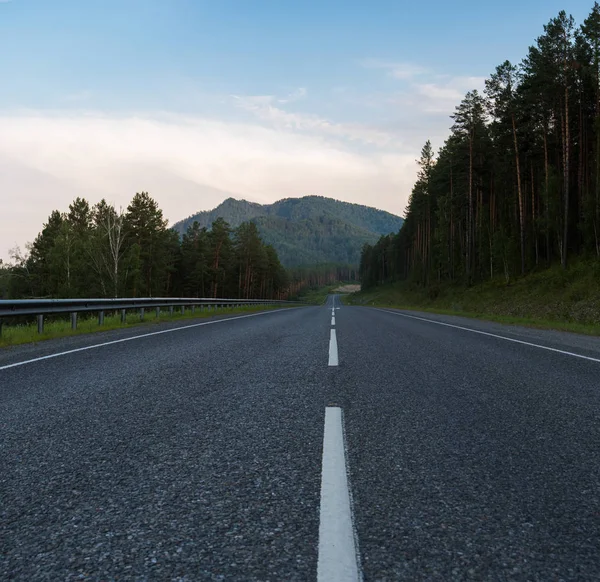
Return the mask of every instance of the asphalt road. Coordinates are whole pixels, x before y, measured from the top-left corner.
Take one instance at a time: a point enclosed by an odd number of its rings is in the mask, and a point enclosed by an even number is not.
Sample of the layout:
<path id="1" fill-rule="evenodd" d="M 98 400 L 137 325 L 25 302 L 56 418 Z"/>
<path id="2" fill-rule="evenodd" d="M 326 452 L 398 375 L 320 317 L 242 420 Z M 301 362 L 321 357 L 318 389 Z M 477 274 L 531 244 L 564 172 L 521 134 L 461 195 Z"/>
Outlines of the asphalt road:
<path id="1" fill-rule="evenodd" d="M 600 580 L 600 339 L 557 332 L 546 332 L 445 316 L 344 306 L 332 313 L 332 296 L 326 306 L 282 310 L 188 327 L 182 322 L 157 328 L 110 332 L 0 351 L 0 580 L 124 580 L 316 580 L 324 559 L 323 527 L 336 503 L 324 507 L 325 482 L 324 428 L 326 407 L 342 409 L 346 467 L 359 577 L 370 580 Z"/>

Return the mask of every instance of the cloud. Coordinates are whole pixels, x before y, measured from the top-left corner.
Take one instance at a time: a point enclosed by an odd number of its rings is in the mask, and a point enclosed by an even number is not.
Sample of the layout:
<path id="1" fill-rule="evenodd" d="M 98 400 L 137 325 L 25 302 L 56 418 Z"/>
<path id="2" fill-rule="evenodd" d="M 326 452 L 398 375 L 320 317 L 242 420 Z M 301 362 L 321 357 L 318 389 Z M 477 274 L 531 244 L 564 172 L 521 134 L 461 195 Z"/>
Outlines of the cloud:
<path id="1" fill-rule="evenodd" d="M 485 77 L 479 76 L 468 76 L 441 74 L 431 69 L 415 63 L 389 61 L 374 59 L 364 59 L 360 62 L 363 67 L 384 70 L 387 76 L 404 82 L 401 90 L 392 95 L 388 94 L 384 96 L 385 101 L 408 108 L 413 116 L 419 113 L 450 115 L 468 91 L 475 89 L 483 92 Z"/>
<path id="2" fill-rule="evenodd" d="M 398 213 L 403 211 L 415 174 L 414 153 L 400 150 L 355 152 L 336 141 L 328 141 L 321 135 L 309 135 L 279 128 L 266 128 L 254 123 L 231 123 L 196 117 L 186 117 L 162 114 L 110 116 L 87 112 L 75 114 L 25 113 L 0 116 L 0 177 L 3 187 L 0 203 L 0 257 L 6 257 L 9 248 L 33 239 L 53 209 L 65 210 L 76 195 L 83 195 L 94 203 L 104 196 L 118 206 L 126 206 L 136 191 L 147 190 L 156 198 L 171 223 L 202 209 L 212 208 L 229 194 L 264 203 L 281 198 L 317 194 L 354 202 L 367 203 Z"/>
<path id="3" fill-rule="evenodd" d="M 354 141 L 382 147 L 397 144 L 397 136 L 384 131 L 360 124 L 338 123 L 313 114 L 290 112 L 276 106 L 275 103 L 287 103 L 272 96 L 258 95 L 260 96 L 233 96 L 235 106 L 250 112 L 257 118 L 270 124 L 278 129 L 304 132 L 331 138 Z"/>

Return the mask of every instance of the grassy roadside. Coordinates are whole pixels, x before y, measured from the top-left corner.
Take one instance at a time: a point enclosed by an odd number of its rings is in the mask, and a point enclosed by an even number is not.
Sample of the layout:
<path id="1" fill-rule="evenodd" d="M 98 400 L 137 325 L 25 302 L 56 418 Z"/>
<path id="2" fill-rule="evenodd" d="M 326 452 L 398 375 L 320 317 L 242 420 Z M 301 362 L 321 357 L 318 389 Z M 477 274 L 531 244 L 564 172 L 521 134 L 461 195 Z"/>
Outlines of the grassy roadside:
<path id="1" fill-rule="evenodd" d="M 104 325 L 99 326 L 96 314 L 91 314 L 86 318 L 84 314 L 80 314 L 76 331 L 71 329 L 70 321 L 62 320 L 63 319 L 45 322 L 43 334 L 37 334 L 37 326 L 36 322 L 15 326 L 4 326 L 0 340 L 0 348 L 29 343 L 34 343 L 51 339 L 118 329 L 124 329 L 136 327 L 146 327 L 156 325 L 160 323 L 193 320 L 211 317 L 217 315 L 231 315 L 278 309 L 288 306 L 243 306 L 236 308 L 221 308 L 216 311 L 200 310 L 196 308 L 194 315 L 188 307 L 183 315 L 178 309 L 172 316 L 165 309 L 161 313 L 161 317 L 156 319 L 154 311 L 147 311 L 144 320 L 140 321 L 139 313 L 135 312 L 128 313 L 126 323 L 121 323 L 120 313 L 105 316 Z"/>
<path id="2" fill-rule="evenodd" d="M 492 280 L 469 288 L 456 285 L 434 287 L 427 290 L 408 283 L 390 284 L 350 295 L 345 298 L 345 303 L 355 305 L 368 305 L 409 309 L 441 314 L 454 315 L 538 328 L 559 330 L 600 336 L 600 263 L 596 261 L 579 261 L 573 263 L 565 272 L 557 265 L 516 280 L 507 285 L 503 279 Z"/>

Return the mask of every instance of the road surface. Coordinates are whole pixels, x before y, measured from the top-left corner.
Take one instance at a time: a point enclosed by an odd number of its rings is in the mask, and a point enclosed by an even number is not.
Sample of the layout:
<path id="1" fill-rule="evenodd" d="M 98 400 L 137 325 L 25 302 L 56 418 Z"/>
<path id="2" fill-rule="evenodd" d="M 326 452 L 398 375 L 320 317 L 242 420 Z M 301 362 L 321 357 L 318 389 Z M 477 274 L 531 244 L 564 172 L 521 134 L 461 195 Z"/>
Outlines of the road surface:
<path id="1" fill-rule="evenodd" d="M 331 295 L 326 305 L 109 332 L 0 351 L 0 579 L 36 581 L 115 580 L 320 580 L 600 580 L 600 340 L 566 333 L 533 330 L 447 316 L 342 305 Z"/>

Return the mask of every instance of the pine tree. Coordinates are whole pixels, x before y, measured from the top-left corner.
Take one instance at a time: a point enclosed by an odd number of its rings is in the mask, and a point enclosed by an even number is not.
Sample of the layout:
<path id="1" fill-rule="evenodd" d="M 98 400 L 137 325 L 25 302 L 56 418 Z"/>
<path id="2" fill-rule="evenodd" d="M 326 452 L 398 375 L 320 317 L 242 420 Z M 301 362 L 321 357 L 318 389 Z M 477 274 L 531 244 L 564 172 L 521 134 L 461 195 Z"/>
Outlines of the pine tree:
<path id="1" fill-rule="evenodd" d="M 164 293 L 168 280 L 168 272 L 170 256 L 165 244 L 168 236 L 167 223 L 157 203 L 145 191 L 136 194 L 127 209 L 124 220 L 125 233 L 133 247 L 128 256 L 134 277 L 130 283 L 130 291 L 133 296 L 159 296 Z"/>
<path id="2" fill-rule="evenodd" d="M 510 128 L 514 150 L 515 169 L 517 189 L 519 218 L 519 233 L 521 257 L 521 274 L 525 274 L 525 216 L 524 197 L 522 189 L 519 150 L 516 115 L 518 110 L 517 95 L 517 85 L 518 79 L 517 68 L 508 61 L 506 61 L 497 67 L 495 72 L 485 83 L 485 92 L 489 100 L 489 108 L 496 125 L 500 140 L 503 129 L 508 125 Z"/>
<path id="3" fill-rule="evenodd" d="M 209 248 L 212 297 L 217 298 L 220 290 L 223 294 L 225 290 L 227 277 L 229 273 L 232 253 L 232 242 L 230 236 L 231 230 L 229 224 L 221 218 L 219 218 L 212 223 L 212 227 L 209 233 Z"/>

